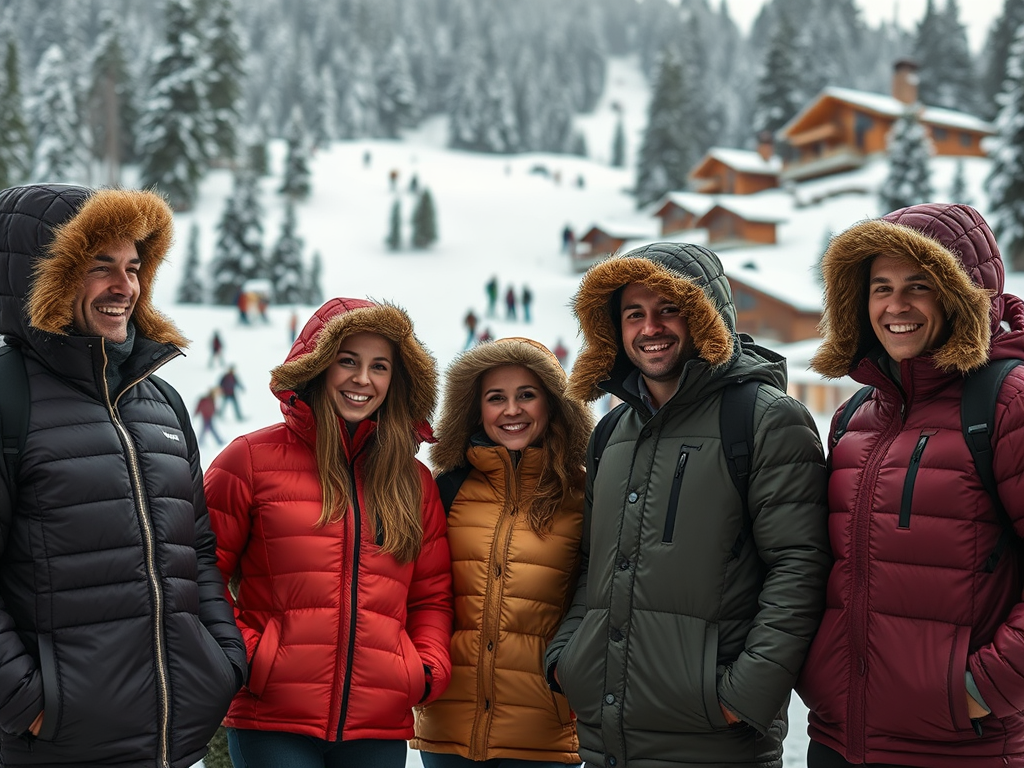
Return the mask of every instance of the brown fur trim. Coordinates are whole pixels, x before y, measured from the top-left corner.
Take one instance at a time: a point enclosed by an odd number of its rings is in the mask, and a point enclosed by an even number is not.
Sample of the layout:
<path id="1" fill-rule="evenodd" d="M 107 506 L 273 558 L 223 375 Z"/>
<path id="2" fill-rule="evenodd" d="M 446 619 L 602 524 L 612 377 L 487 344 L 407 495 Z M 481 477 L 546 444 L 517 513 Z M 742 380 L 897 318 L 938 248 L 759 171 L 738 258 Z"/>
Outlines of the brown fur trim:
<path id="1" fill-rule="evenodd" d="M 139 274 L 140 294 L 131 317 L 140 335 L 160 343 L 170 343 L 183 348 L 188 344 L 171 320 L 153 307 L 151 290 L 157 271 L 171 245 L 173 229 L 172 211 L 163 198 L 154 192 L 122 189 L 105 189 L 97 191 L 88 198 L 75 216 L 57 228 L 45 258 L 37 260 L 33 283 L 28 299 L 29 323 L 38 330 L 66 336 L 73 325 L 73 304 L 86 272 L 95 256 L 112 243 L 129 241 L 135 244 L 142 261 Z"/>
<path id="2" fill-rule="evenodd" d="M 734 350 L 734 339 L 725 322 L 717 305 L 696 283 L 650 259 L 639 257 L 615 257 L 595 265 L 585 274 L 573 303 L 573 308 L 584 337 L 584 346 L 573 367 L 567 394 L 584 401 L 593 401 L 603 394 L 597 385 L 608 379 L 621 348 L 618 330 L 619 322 L 610 315 L 609 301 L 616 289 L 631 283 L 640 283 L 678 305 L 686 321 L 698 355 L 714 368 L 731 361 Z"/>
<path id="3" fill-rule="evenodd" d="M 320 331 L 311 350 L 274 368 L 271 372 L 271 389 L 276 392 L 287 391 L 300 391 L 333 362 L 339 345 L 344 338 L 360 332 L 372 332 L 389 339 L 395 346 L 410 383 L 411 415 L 416 422 L 428 419 L 436 404 L 437 374 L 436 362 L 414 335 L 412 322 L 404 310 L 394 305 L 383 303 L 372 306 L 353 309 L 331 317 Z"/>
<path id="4" fill-rule="evenodd" d="M 822 269 L 825 285 L 824 311 L 819 329 L 825 341 L 811 360 L 811 368 L 828 378 L 839 378 L 849 373 L 858 357 L 873 342 L 874 334 L 866 315 L 869 265 L 874 257 L 883 254 L 904 257 L 918 264 L 932 277 L 951 328 L 951 336 L 933 356 L 936 367 L 947 372 L 967 373 L 985 364 L 988 358 L 991 333 L 990 319 L 991 292 L 975 284 L 952 252 L 935 240 L 912 228 L 876 219 L 857 224 L 833 238 L 822 259 Z"/>
<path id="5" fill-rule="evenodd" d="M 460 355 L 448 368 L 445 378 L 445 391 L 440 418 L 436 430 L 438 441 L 431 449 L 431 461 L 436 471 L 447 471 L 466 464 L 465 456 L 472 435 L 482 427 L 479 423 L 471 423 L 470 414 L 479 413 L 479 405 L 472 402 L 479 397 L 478 385 L 480 378 L 488 371 L 499 366 L 514 365 L 523 366 L 536 374 L 550 397 L 558 401 L 560 414 L 568 423 L 573 463 L 583 466 L 588 440 L 593 427 L 593 418 L 589 409 L 580 401 L 567 397 L 565 393 L 567 378 L 556 357 L 543 345 L 533 340 L 520 337 L 512 337 L 482 344 Z"/>

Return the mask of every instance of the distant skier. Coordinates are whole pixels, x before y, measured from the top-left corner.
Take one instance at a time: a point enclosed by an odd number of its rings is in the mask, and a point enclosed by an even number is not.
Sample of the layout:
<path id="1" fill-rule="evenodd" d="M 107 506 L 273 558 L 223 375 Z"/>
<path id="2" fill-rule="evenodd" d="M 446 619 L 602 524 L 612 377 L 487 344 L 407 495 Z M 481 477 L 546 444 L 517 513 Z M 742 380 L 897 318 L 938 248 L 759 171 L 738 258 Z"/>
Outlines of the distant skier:
<path id="1" fill-rule="evenodd" d="M 220 365 L 224 365 L 223 348 L 223 342 L 219 334 L 219 331 L 215 329 L 211 341 L 211 356 L 209 362 L 208 367 L 213 367 L 215 362 Z"/>
<path id="2" fill-rule="evenodd" d="M 505 295 L 506 311 L 506 319 L 513 321 L 517 319 L 516 309 L 517 301 L 515 289 L 510 285 Z"/>
<path id="3" fill-rule="evenodd" d="M 293 310 L 289 320 L 289 344 L 294 344 L 297 334 L 298 317 L 297 312 Z"/>
<path id="4" fill-rule="evenodd" d="M 495 275 L 486 283 L 485 287 L 488 303 L 488 311 L 487 313 L 489 317 L 494 317 L 496 312 L 496 308 L 498 296 L 498 277 Z"/>
<path id="5" fill-rule="evenodd" d="M 199 399 L 195 408 L 194 415 L 199 415 L 202 419 L 202 424 L 201 431 L 197 438 L 197 443 L 201 445 L 207 432 L 211 433 L 218 445 L 224 445 L 223 441 L 218 434 L 215 428 L 213 421 L 217 414 L 216 395 L 216 388 L 211 388 L 208 393 Z"/>
<path id="6" fill-rule="evenodd" d="M 233 405 L 236 417 L 239 422 L 244 420 L 237 397 L 238 391 L 244 391 L 244 387 L 236 375 L 234 366 L 232 364 L 227 370 L 220 380 L 219 385 L 223 398 L 221 403 L 220 412 L 222 414 L 226 411 L 229 400 Z"/>
<path id="7" fill-rule="evenodd" d="M 463 323 L 469 333 L 464 346 L 464 349 L 469 349 L 475 339 L 477 325 L 479 320 L 471 308 L 464 318 Z"/>
<path id="8" fill-rule="evenodd" d="M 531 322 L 531 308 L 533 297 L 532 292 L 528 286 L 524 285 L 522 290 L 521 299 L 521 303 L 523 310 L 524 321 L 528 323 Z"/>
<path id="9" fill-rule="evenodd" d="M 575 236 L 571 227 L 567 223 L 562 232 L 562 251 L 570 255 L 574 254 L 575 244 Z"/>
<path id="10" fill-rule="evenodd" d="M 565 346 L 561 338 L 559 338 L 555 346 L 552 350 L 558 361 L 564 369 L 568 356 L 568 350 Z"/>

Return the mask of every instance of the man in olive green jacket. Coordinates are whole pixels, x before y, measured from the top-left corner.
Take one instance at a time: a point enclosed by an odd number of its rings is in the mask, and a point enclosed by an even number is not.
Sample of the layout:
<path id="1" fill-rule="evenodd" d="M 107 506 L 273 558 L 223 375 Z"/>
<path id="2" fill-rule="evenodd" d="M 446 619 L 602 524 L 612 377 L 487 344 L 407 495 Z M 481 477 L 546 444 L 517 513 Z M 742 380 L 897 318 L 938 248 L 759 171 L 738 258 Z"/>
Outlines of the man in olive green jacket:
<path id="1" fill-rule="evenodd" d="M 627 403 L 596 466 L 593 441 L 588 452 L 582 574 L 569 612 L 548 649 L 546 662 L 552 687 L 561 687 L 576 715 L 581 754 L 588 766 L 660 768 L 713 765 L 770 768 L 780 767 L 789 696 L 821 615 L 830 560 L 826 526 L 826 469 L 815 425 L 803 405 L 786 395 L 785 360 L 736 333 L 732 294 L 716 254 L 700 246 L 659 243 L 595 265 L 584 278 L 573 305 L 584 336 L 584 348 L 573 369 L 570 385 L 573 396 L 592 401 L 605 390 Z M 754 412 L 754 443 L 745 514 L 721 444 L 720 405 L 724 388 L 744 380 L 760 381 Z"/>

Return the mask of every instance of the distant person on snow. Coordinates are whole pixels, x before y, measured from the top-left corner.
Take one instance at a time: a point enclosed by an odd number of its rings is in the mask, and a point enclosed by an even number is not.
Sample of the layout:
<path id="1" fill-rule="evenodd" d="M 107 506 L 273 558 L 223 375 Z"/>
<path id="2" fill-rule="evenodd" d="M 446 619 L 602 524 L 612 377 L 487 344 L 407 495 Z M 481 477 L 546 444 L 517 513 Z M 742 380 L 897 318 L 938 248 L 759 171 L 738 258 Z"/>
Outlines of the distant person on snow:
<path id="1" fill-rule="evenodd" d="M 468 349 L 473 343 L 478 325 L 478 319 L 472 309 L 470 309 L 464 318 L 463 323 L 467 330 L 468 334 L 464 347 L 464 349 Z"/>
<path id="2" fill-rule="evenodd" d="M 494 317 L 496 313 L 496 309 L 498 297 L 498 279 L 496 275 L 491 277 L 489 281 L 484 285 L 488 303 L 488 308 L 487 313 L 489 317 Z"/>
<path id="3" fill-rule="evenodd" d="M 528 323 L 531 322 L 531 309 L 533 298 L 532 292 L 528 286 L 524 285 L 522 290 L 521 299 L 521 304 L 523 309 L 524 321 Z"/>
<path id="4" fill-rule="evenodd" d="M 201 431 L 198 437 L 198 443 L 202 444 L 207 433 L 211 434 L 219 446 L 224 444 L 222 439 L 217 432 L 214 423 L 214 419 L 218 414 L 216 400 L 217 388 L 211 388 L 208 392 L 199 399 L 195 407 L 193 415 L 201 417 L 202 422 Z"/>
<path id="5" fill-rule="evenodd" d="M 240 574 L 234 607 L 250 658 L 250 684 L 235 697 L 225 722 L 233 764 L 250 768 L 289 766 L 365 766 L 403 768 L 414 729 L 413 707 L 436 699 L 447 687 L 451 672 L 449 649 L 453 620 L 451 567 L 444 512 L 431 472 L 414 458 L 421 442 L 431 436 L 426 420 L 435 406 L 437 374 L 434 360 L 415 337 L 409 316 L 395 306 L 335 297 L 313 313 L 284 362 L 271 372 L 271 390 L 279 401 L 285 421 L 239 437 L 214 459 L 206 476 L 206 490 L 218 547 L 218 562 L 226 581 Z"/>
<path id="6" fill-rule="evenodd" d="M 28 390 L 20 407 L 28 419 L 24 448 L 15 466 L 0 462 L 0 762 L 6 766 L 137 766 L 187 768 L 199 761 L 247 672 L 245 649 L 225 598 L 204 496 L 197 441 L 181 397 L 153 374 L 179 355 L 186 342 L 174 324 L 154 307 L 152 287 L 172 241 L 173 214 L 162 197 L 147 191 L 39 184 L 0 191 L 0 331 L 8 347 L 4 360 L 24 364 Z M 14 395 L 10 380 L 0 384 L 3 398 Z"/>
<path id="7" fill-rule="evenodd" d="M 223 353 L 224 345 L 218 330 L 215 329 L 211 339 L 211 354 L 208 367 L 213 367 L 215 362 L 220 365 L 224 365 L 224 358 Z"/>
<path id="8" fill-rule="evenodd" d="M 506 311 L 506 319 L 513 321 L 517 319 L 516 311 L 517 301 L 516 293 L 514 287 L 510 286 L 509 287 L 505 295 Z"/>
<path id="9" fill-rule="evenodd" d="M 220 407 L 219 412 L 222 416 L 227 409 L 229 402 L 233 405 L 236 417 L 239 422 L 245 420 L 240 409 L 240 405 L 237 397 L 238 391 L 244 391 L 245 389 L 238 378 L 235 372 L 235 368 L 232 364 L 227 370 L 221 378 L 219 382 L 219 387 L 223 398 Z"/>

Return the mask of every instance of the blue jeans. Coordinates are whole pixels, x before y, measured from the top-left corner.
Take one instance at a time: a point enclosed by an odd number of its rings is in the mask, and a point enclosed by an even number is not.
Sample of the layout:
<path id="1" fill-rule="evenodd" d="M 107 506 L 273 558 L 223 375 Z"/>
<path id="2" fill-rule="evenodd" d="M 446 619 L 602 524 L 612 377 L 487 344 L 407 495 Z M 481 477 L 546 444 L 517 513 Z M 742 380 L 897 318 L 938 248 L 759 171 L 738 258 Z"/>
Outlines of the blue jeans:
<path id="1" fill-rule="evenodd" d="M 404 768 L 406 762 L 407 742 L 403 740 L 362 740 L 330 742 L 313 737 L 278 731 L 263 731 L 227 728 L 229 753 L 234 768 Z"/>
<path id="2" fill-rule="evenodd" d="M 444 754 L 421 751 L 420 755 L 424 768 L 571 768 L 571 764 L 556 762 L 501 758 L 482 761 L 475 761 L 453 754 Z"/>

